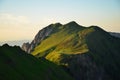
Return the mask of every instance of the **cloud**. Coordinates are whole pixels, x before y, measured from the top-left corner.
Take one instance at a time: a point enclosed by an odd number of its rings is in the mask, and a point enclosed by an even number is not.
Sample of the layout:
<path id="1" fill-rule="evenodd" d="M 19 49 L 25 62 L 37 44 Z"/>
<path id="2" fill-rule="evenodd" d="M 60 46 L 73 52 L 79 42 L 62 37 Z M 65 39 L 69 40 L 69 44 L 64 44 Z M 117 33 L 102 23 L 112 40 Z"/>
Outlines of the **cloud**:
<path id="1" fill-rule="evenodd" d="M 13 40 L 28 39 L 32 38 L 34 34 L 33 35 L 34 32 L 34 28 L 33 30 L 34 25 L 33 27 L 34 24 L 32 24 L 29 18 L 25 16 L 16 16 L 11 14 L 1 13 L 0 16 L 0 41 Z"/>
<path id="2" fill-rule="evenodd" d="M 15 27 L 16 25 L 16 27 L 21 25 L 25 25 L 30 23 L 29 19 L 25 16 L 15 16 L 10 14 L 2 13 L 0 15 L 0 27 L 12 27 L 10 26 Z"/>

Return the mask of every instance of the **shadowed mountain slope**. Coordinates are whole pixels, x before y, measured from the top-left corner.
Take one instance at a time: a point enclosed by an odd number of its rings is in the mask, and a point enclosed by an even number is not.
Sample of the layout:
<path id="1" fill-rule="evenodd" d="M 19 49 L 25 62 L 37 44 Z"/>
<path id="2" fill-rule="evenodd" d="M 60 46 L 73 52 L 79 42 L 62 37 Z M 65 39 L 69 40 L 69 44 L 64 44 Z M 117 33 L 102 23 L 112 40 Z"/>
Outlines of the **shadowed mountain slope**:
<path id="1" fill-rule="evenodd" d="M 72 80 L 72 78 L 65 72 L 59 67 L 51 62 L 48 61 L 44 59 L 38 59 L 31 55 L 26 53 L 20 49 L 21 48 L 16 46 L 12 47 L 11 47 L 6 44 L 6 45 L 1 46 L 0 49 L 0 80 L 61 80 L 61 76 L 62 78 L 62 80 Z"/>

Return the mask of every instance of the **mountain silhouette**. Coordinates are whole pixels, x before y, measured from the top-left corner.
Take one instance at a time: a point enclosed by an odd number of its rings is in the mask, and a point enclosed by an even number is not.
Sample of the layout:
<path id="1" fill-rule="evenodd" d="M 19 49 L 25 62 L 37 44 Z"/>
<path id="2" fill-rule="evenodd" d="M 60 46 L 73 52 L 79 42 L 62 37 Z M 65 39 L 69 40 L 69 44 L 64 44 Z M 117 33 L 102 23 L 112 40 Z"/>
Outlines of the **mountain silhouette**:
<path id="1" fill-rule="evenodd" d="M 2 46 L 0 46 L 0 80 L 61 80 L 61 76 L 62 78 L 62 80 L 73 80 L 72 77 L 71 77 L 62 69 L 58 66 L 53 63 L 48 61 L 44 59 L 39 59 L 29 54 L 28 54 L 21 50 L 21 48 L 17 46 L 12 47 L 6 44 Z"/>

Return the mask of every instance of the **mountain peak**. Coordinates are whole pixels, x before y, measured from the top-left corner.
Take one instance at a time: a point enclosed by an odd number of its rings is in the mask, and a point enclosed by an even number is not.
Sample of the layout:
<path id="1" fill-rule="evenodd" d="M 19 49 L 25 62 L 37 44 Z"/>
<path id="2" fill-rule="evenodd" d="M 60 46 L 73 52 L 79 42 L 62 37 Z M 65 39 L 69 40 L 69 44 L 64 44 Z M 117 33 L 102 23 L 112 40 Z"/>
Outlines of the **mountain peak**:
<path id="1" fill-rule="evenodd" d="M 53 23 L 47 26 L 47 27 L 51 26 L 52 27 L 59 27 L 63 25 L 60 23 Z"/>
<path id="2" fill-rule="evenodd" d="M 3 47 L 11 47 L 6 43 L 1 46 Z"/>
<path id="3" fill-rule="evenodd" d="M 10 46 L 6 43 L 4 44 L 2 45 L 4 46 Z"/>
<path id="4" fill-rule="evenodd" d="M 72 21 L 66 24 L 67 25 L 80 25 L 78 24 L 74 21 Z"/>
<path id="5" fill-rule="evenodd" d="M 60 23 L 55 23 L 54 25 L 58 26 L 62 26 L 62 24 Z"/>
<path id="6" fill-rule="evenodd" d="M 74 21 L 72 21 L 68 23 L 63 26 L 67 27 L 68 29 L 72 29 L 76 30 L 80 29 L 84 29 L 85 27 L 80 25 Z"/>

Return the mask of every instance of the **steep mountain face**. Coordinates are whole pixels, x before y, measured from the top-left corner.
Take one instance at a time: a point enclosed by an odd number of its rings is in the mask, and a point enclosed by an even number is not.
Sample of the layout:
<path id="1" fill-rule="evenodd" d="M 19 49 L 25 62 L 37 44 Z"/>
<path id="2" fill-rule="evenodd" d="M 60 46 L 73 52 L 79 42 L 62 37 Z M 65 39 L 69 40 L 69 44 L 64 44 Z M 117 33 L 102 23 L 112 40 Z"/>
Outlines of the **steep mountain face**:
<path id="1" fill-rule="evenodd" d="M 20 49 L 21 48 L 16 46 L 12 47 L 11 47 L 6 44 L 7 45 L 0 46 L 0 80 L 61 80 L 61 76 L 62 78 L 62 80 L 73 80 L 72 77 L 69 76 L 65 71 L 56 65 L 44 59 L 40 59 L 36 58 L 35 57 L 31 55 L 26 53 Z"/>
<path id="2" fill-rule="evenodd" d="M 119 74 L 120 76 L 120 62 L 119 64 L 120 58 L 120 39 L 116 37 L 112 36 L 107 32 L 100 28 L 96 26 L 85 27 L 83 26 L 78 25 L 76 22 L 73 21 L 69 23 L 64 25 L 54 26 L 57 24 L 52 24 L 52 32 L 47 36 L 43 39 L 42 40 L 42 36 L 38 38 L 42 41 L 36 43 L 36 47 L 35 45 L 31 50 L 31 54 L 39 58 L 45 58 L 48 60 L 53 62 L 58 65 L 63 67 L 65 71 L 77 80 L 118 80 L 120 79 Z M 41 33 L 42 29 L 41 31 L 38 33 Z M 43 33 L 46 34 L 47 32 Z M 34 38 L 33 42 L 35 40 Z"/>
<path id="3" fill-rule="evenodd" d="M 88 46 L 89 50 L 89 55 L 91 55 L 94 61 L 97 65 L 99 67 L 105 70 L 102 71 L 106 74 L 106 75 L 107 76 L 103 75 L 103 79 L 101 80 L 116 80 L 120 79 L 120 62 L 119 64 L 120 58 L 120 49 L 119 51 L 120 45 L 120 39 L 116 37 L 114 37 L 110 35 L 108 35 L 110 34 L 106 32 L 101 29 L 96 29 L 93 33 L 89 34 L 86 38 L 86 42 Z"/>
<path id="4" fill-rule="evenodd" d="M 57 24 L 52 24 L 39 31 L 32 42 L 29 44 L 30 43 L 25 43 L 22 45 L 22 49 L 28 53 L 31 53 L 34 48 L 39 44 L 46 38 L 51 34 L 56 32 L 59 28 L 59 27 L 63 25 L 59 23 L 55 23 Z M 54 30 L 55 30 L 55 31 L 54 32 Z"/>

